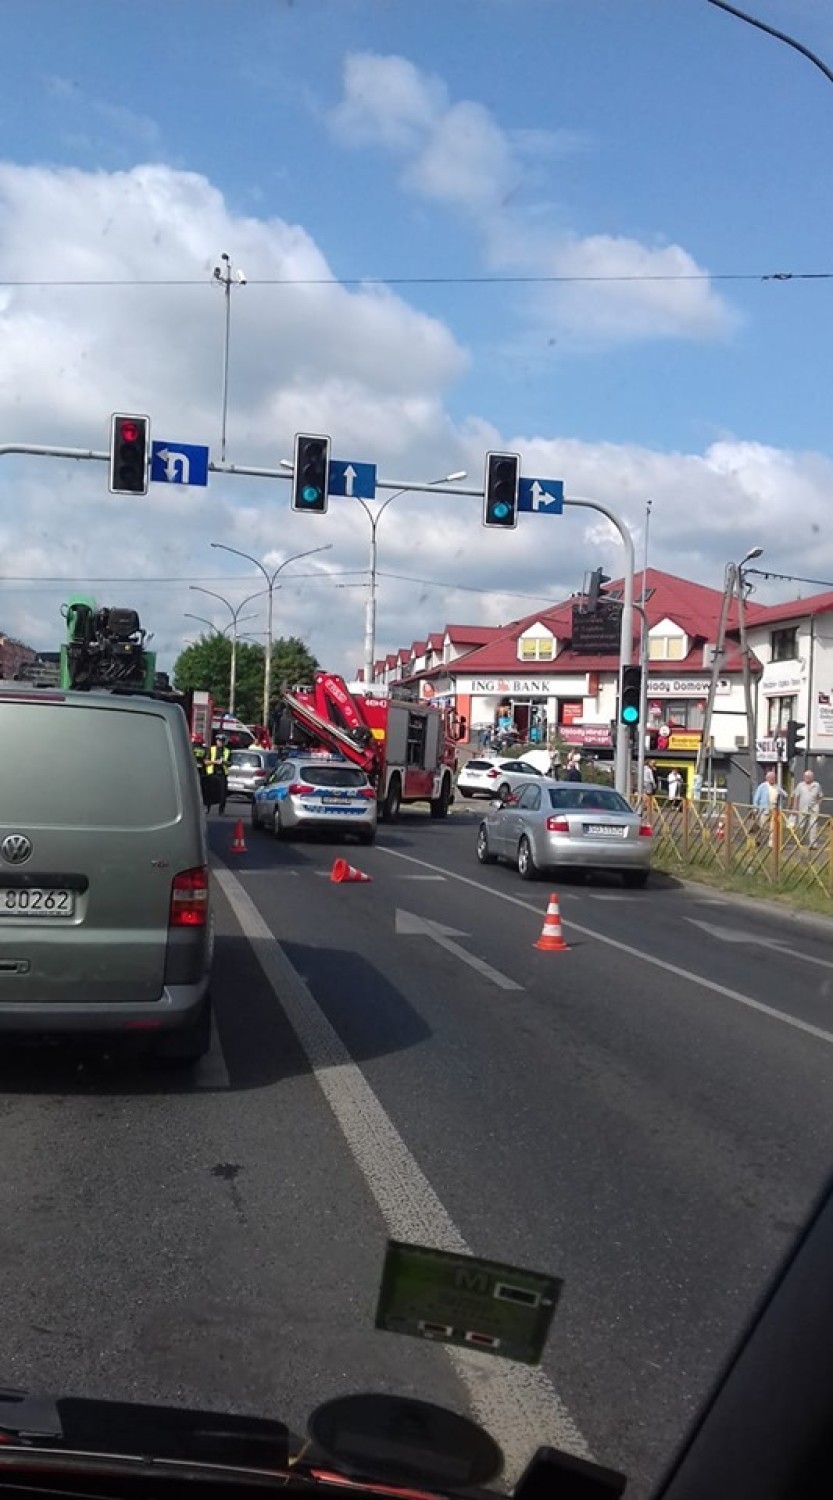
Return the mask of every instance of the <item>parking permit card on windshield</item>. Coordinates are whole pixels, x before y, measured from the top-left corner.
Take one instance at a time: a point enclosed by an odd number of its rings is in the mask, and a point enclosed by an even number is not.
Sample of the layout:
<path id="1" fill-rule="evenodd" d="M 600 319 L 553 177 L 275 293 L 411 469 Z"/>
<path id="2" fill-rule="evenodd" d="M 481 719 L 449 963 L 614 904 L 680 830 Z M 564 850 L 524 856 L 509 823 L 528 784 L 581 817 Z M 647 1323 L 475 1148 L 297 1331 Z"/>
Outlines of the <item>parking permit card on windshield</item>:
<path id="1" fill-rule="evenodd" d="M 377 1329 L 480 1350 L 528 1364 L 539 1364 L 563 1283 L 557 1278 L 478 1258 L 389 1240 L 376 1316 Z"/>

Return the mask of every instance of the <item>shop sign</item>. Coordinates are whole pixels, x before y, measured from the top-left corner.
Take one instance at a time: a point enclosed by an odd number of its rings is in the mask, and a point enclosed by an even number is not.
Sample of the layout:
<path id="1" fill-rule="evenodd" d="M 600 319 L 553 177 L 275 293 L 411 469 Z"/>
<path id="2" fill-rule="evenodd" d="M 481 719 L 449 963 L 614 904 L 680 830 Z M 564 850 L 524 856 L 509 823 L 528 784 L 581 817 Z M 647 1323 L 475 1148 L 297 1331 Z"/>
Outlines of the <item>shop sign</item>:
<path id="1" fill-rule="evenodd" d="M 669 751 L 695 751 L 699 749 L 702 737 L 702 731 L 672 731 L 668 735 L 667 747 Z"/>
<path id="2" fill-rule="evenodd" d="M 610 725 L 559 725 L 558 730 L 559 737 L 567 744 L 571 745 L 593 747 L 610 747 L 612 743 Z"/>

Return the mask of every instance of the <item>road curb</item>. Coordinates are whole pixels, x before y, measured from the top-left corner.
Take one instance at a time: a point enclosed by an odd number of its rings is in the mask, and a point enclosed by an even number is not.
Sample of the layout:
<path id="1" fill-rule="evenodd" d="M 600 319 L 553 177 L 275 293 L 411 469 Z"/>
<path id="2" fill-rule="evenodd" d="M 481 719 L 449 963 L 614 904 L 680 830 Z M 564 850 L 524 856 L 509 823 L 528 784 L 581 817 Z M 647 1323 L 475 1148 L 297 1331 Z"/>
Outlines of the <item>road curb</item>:
<path id="1" fill-rule="evenodd" d="M 700 882 L 661 870 L 656 870 L 657 874 L 665 875 L 670 879 L 690 891 L 699 894 L 709 892 L 720 898 L 721 902 L 733 904 L 750 911 L 763 912 L 794 920 L 798 925 L 815 927 L 829 936 L 833 936 L 833 916 L 828 917 L 820 913 L 802 910 L 765 898 L 751 897 L 739 892 L 728 891 L 705 882 Z"/>

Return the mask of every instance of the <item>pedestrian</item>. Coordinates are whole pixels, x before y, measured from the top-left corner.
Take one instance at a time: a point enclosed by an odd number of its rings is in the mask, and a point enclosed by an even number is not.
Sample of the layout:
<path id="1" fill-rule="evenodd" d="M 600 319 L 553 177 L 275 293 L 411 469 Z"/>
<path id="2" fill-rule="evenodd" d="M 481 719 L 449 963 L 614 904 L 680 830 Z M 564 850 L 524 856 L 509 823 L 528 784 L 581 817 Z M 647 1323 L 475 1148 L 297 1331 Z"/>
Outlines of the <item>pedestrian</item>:
<path id="1" fill-rule="evenodd" d="M 668 780 L 668 797 L 669 801 L 675 803 L 682 799 L 683 791 L 683 778 L 678 768 L 672 767 L 669 773 Z"/>
<path id="2" fill-rule="evenodd" d="M 761 844 L 768 839 L 771 846 L 773 842 L 773 813 L 783 805 L 786 795 L 777 782 L 776 772 L 772 769 L 766 773 L 764 780 L 757 786 L 753 799 L 753 806 L 758 816 L 758 839 Z"/>
<path id="3" fill-rule="evenodd" d="M 791 801 L 792 808 L 799 815 L 798 820 L 799 837 L 811 847 L 815 847 L 818 839 L 819 812 L 822 799 L 822 788 L 812 771 L 808 769 L 794 788 Z"/>
<path id="4" fill-rule="evenodd" d="M 569 758 L 568 767 L 565 776 L 565 780 L 572 782 L 582 782 L 581 760 L 579 756 L 574 755 Z"/>
<path id="5" fill-rule="evenodd" d="M 651 762 L 646 762 L 643 769 L 643 791 L 645 795 L 651 797 L 655 795 L 657 790 L 657 779 L 655 767 Z"/>

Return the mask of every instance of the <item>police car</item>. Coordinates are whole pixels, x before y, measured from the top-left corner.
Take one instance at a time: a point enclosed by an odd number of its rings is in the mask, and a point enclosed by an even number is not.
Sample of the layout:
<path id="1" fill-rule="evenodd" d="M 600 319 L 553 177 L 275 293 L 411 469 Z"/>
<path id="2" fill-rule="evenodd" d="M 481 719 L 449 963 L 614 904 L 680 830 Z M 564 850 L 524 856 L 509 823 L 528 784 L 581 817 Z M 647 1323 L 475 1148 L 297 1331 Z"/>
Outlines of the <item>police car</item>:
<path id="1" fill-rule="evenodd" d="M 375 840 L 377 824 L 377 800 L 375 790 L 362 770 L 342 758 L 326 755 L 296 753 L 282 762 L 266 783 L 254 792 L 251 805 L 252 828 L 269 830 L 277 837 L 302 831 L 324 830 L 331 833 L 353 834 L 361 843 L 372 844 Z"/>

